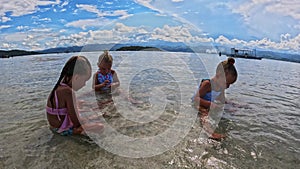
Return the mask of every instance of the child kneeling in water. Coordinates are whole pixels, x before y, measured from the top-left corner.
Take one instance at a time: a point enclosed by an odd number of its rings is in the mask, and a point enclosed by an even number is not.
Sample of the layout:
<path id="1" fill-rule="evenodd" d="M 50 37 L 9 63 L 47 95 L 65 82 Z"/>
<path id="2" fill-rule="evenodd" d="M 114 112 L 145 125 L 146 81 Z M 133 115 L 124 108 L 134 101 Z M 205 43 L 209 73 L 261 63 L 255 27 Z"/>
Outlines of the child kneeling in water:
<path id="1" fill-rule="evenodd" d="M 98 71 L 94 73 L 93 78 L 93 82 L 92 87 L 96 93 L 95 93 L 97 97 L 102 98 L 98 100 L 98 104 L 99 108 L 102 108 L 109 103 L 113 102 L 112 98 L 112 94 L 115 95 L 119 95 L 123 97 L 129 101 L 133 104 L 142 103 L 129 97 L 128 93 L 125 93 L 120 87 L 120 82 L 116 71 L 112 69 L 113 62 L 113 58 L 111 54 L 106 50 L 99 56 L 97 64 L 98 68 Z"/>
<path id="2" fill-rule="evenodd" d="M 99 56 L 97 65 L 98 65 L 99 70 L 94 74 L 93 79 L 93 83 L 92 87 L 95 91 L 104 92 L 113 92 L 110 90 L 113 90 L 120 86 L 120 83 L 117 74 L 114 70 L 111 69 L 113 63 L 113 59 L 111 55 L 107 52 L 109 51 L 104 51 L 104 53 Z"/>
<path id="3" fill-rule="evenodd" d="M 46 111 L 48 121 L 51 130 L 62 135 L 82 134 L 86 135 L 86 131 L 90 131 L 99 132 L 104 126 L 100 123 L 92 123 L 80 124 L 80 120 L 78 115 L 78 111 L 75 93 L 74 91 L 78 91 L 84 86 L 91 76 L 91 65 L 87 58 L 83 56 L 73 56 L 68 60 L 63 68 L 59 78 L 56 84 L 48 97 Z"/>
<path id="4" fill-rule="evenodd" d="M 215 133 L 214 132 L 209 123 L 206 121 L 210 111 L 213 110 L 221 109 L 221 106 L 216 103 L 219 102 L 222 104 L 226 103 L 225 102 L 225 89 L 226 89 L 237 80 L 237 75 L 238 77 L 237 71 L 234 65 L 235 61 L 234 58 L 229 58 L 225 61 L 220 62 L 217 67 L 215 76 L 210 79 L 203 79 L 193 100 L 197 109 L 199 110 L 200 116 L 201 121 L 204 128 L 210 135 L 210 138 L 216 139 L 220 139 L 225 137 L 225 136 L 221 134 Z"/>

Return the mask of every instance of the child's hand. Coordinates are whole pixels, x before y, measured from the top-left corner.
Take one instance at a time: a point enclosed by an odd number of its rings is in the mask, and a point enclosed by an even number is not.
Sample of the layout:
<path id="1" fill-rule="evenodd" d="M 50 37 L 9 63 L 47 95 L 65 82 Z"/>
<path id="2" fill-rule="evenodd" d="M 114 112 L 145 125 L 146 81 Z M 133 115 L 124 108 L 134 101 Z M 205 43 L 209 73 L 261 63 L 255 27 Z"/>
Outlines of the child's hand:
<path id="1" fill-rule="evenodd" d="M 220 110 L 222 108 L 221 105 L 216 104 L 216 103 L 211 102 L 210 109 L 215 110 Z"/>
<path id="2" fill-rule="evenodd" d="M 119 82 L 113 82 L 115 83 L 111 83 L 108 87 L 110 87 L 112 91 L 116 91 L 114 90 L 118 89 L 119 85 L 120 85 Z"/>
<path id="3" fill-rule="evenodd" d="M 113 83 L 110 83 L 106 86 L 108 87 L 112 87 L 113 85 Z"/>
<path id="4" fill-rule="evenodd" d="M 108 80 L 106 80 L 102 83 L 104 87 L 110 87 L 110 81 Z"/>

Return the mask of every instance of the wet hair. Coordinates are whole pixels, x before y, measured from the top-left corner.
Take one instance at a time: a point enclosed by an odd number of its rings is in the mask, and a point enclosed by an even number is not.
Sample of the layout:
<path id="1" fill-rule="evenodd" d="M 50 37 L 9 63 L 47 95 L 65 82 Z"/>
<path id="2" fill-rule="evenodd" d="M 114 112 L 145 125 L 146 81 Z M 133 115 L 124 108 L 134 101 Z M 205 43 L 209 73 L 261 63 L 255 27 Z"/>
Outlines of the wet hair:
<path id="1" fill-rule="evenodd" d="M 50 97 L 51 106 L 53 107 L 54 106 L 53 101 L 54 96 L 54 92 L 57 88 L 61 82 L 68 84 L 74 75 L 78 74 L 79 75 L 87 75 L 91 76 L 91 65 L 87 58 L 84 56 L 72 56 L 66 63 L 63 68 L 60 74 L 60 76 L 57 82 L 51 92 Z"/>
<path id="2" fill-rule="evenodd" d="M 98 66 L 102 63 L 100 62 L 103 62 L 104 60 L 105 63 L 112 64 L 113 62 L 112 54 L 111 56 L 107 50 L 106 49 L 103 53 L 103 54 L 100 55 L 98 59 L 98 64 L 97 62 Z"/>
<path id="3" fill-rule="evenodd" d="M 228 75 L 229 74 L 236 78 L 237 78 L 238 74 L 236 69 L 234 65 L 235 61 L 235 59 L 231 57 L 230 56 L 227 60 L 223 61 L 217 66 L 216 73 L 219 74 L 225 73 L 225 75 Z"/>

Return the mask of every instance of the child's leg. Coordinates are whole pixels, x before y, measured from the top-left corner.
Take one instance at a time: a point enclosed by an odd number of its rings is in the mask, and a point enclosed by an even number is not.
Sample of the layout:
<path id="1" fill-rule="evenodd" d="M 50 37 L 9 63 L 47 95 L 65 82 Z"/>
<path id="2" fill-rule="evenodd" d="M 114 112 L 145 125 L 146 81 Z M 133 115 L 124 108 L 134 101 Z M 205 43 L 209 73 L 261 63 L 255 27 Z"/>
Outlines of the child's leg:
<path id="1" fill-rule="evenodd" d="M 219 140 L 226 137 L 225 135 L 217 133 L 215 133 L 211 126 L 210 122 L 209 121 L 209 113 L 208 109 L 202 108 L 200 107 L 199 109 L 201 114 L 200 115 L 200 120 L 202 124 L 204 130 L 208 133 L 209 137 L 209 138 Z"/>
<path id="2" fill-rule="evenodd" d="M 97 133 L 100 133 L 104 127 L 104 125 L 100 123 L 87 123 L 80 126 L 81 127 L 75 128 L 73 130 L 73 134 L 77 134 L 86 135 L 86 131 Z"/>
<path id="3" fill-rule="evenodd" d="M 98 133 L 102 132 L 102 130 L 104 127 L 104 125 L 100 123 L 86 123 L 88 124 L 83 124 L 82 128 L 83 127 L 85 131 L 83 132 L 87 131 L 91 132 Z"/>

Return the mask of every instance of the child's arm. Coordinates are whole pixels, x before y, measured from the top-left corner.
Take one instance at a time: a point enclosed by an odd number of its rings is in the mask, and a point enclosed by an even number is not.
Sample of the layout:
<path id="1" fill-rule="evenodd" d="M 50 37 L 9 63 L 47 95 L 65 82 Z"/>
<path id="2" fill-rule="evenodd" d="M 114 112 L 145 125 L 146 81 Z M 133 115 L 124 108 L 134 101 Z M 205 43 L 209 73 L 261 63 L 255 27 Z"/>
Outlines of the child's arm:
<path id="1" fill-rule="evenodd" d="M 223 104 L 225 103 L 225 90 L 223 90 L 221 94 L 216 98 L 216 100 Z"/>
<path id="2" fill-rule="evenodd" d="M 117 74 L 114 70 L 113 77 L 113 83 L 109 86 L 113 87 L 111 88 L 114 89 L 120 86 L 120 82 L 118 78 Z"/>
<path id="3" fill-rule="evenodd" d="M 194 101 L 196 105 L 194 106 L 199 109 L 201 107 L 203 107 L 207 109 L 211 107 L 213 108 L 216 107 L 214 103 L 211 102 L 204 99 L 203 99 L 205 95 L 211 91 L 211 85 L 210 81 L 206 80 L 208 81 L 203 81 L 200 86 L 198 91 L 194 99 L 195 99 Z"/>
<path id="4" fill-rule="evenodd" d="M 74 128 L 80 127 L 80 123 L 78 119 L 76 111 L 77 112 L 78 112 L 76 102 L 77 104 L 75 94 L 71 89 L 66 89 L 64 93 L 64 99 L 66 103 L 66 105 L 67 111 L 72 122 L 74 127 L 76 127 Z"/>

